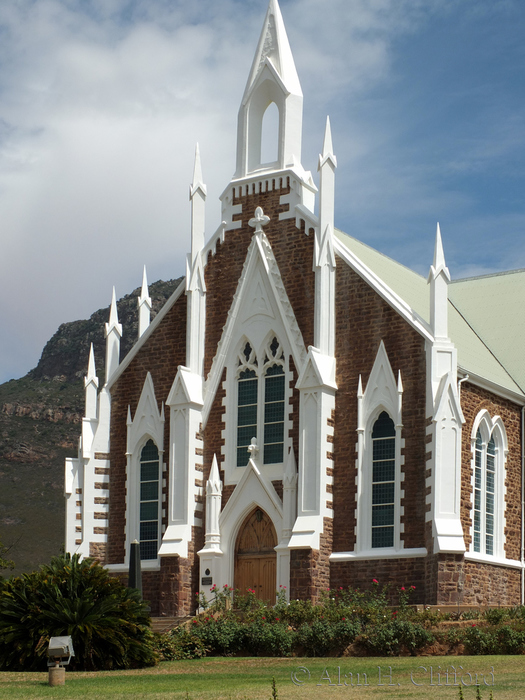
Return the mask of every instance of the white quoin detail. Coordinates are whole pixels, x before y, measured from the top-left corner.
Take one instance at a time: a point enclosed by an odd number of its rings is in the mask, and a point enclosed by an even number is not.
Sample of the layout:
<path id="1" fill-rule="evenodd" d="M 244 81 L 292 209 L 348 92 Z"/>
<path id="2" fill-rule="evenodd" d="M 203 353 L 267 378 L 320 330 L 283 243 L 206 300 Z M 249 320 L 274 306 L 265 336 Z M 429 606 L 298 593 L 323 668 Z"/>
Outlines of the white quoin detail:
<path id="1" fill-rule="evenodd" d="M 450 274 L 446 265 L 439 223 L 437 225 L 434 256 L 433 263 L 430 268 L 428 279 L 430 286 L 430 325 L 435 339 L 448 339 L 448 284 L 450 281 Z"/>
<path id="2" fill-rule="evenodd" d="M 324 354 L 333 357 L 335 350 L 335 258 L 333 239 L 335 178 L 336 159 L 332 151 L 332 141 L 329 118 L 327 119 L 322 153 L 319 157 L 320 185 L 319 216 L 319 224 L 315 232 L 314 265 L 316 290 L 315 295 L 314 345 Z"/>
<path id="3" fill-rule="evenodd" d="M 201 375 L 203 371 L 205 324 L 205 295 L 206 291 L 202 256 L 205 234 L 205 211 L 206 187 L 202 181 L 202 174 L 198 143 L 196 147 L 193 181 L 190 187 L 191 215 L 191 253 L 187 256 L 186 271 L 187 317 L 186 352 L 186 365 L 193 373 Z"/>
<path id="4" fill-rule="evenodd" d="M 140 338 L 147 329 L 149 327 L 151 316 L 152 301 L 149 295 L 146 271 L 146 266 L 144 266 L 141 293 L 138 299 L 139 318 L 138 321 L 138 337 Z"/>
<path id="5" fill-rule="evenodd" d="M 220 479 L 218 465 L 216 455 L 214 455 L 210 472 L 209 478 L 206 485 L 206 519 L 205 550 L 209 550 L 220 551 L 220 532 L 219 519 L 221 508 L 222 483 Z"/>
<path id="6" fill-rule="evenodd" d="M 282 169 L 301 164 L 302 111 L 303 96 L 279 6 L 277 0 L 270 0 L 261 34 L 239 112 L 238 123 L 237 166 L 235 178 L 243 178 L 254 172 L 267 169 Z M 278 147 L 277 160 L 271 163 L 261 163 L 262 128 L 265 112 L 273 102 L 276 106 L 279 113 L 278 126 Z"/>
<path id="7" fill-rule="evenodd" d="M 120 340 L 122 336 L 122 325 L 119 323 L 118 318 L 115 287 L 113 287 L 112 300 L 110 308 L 109 322 L 105 324 L 106 346 L 106 356 L 105 379 L 106 384 L 119 365 L 120 347 Z"/>
<path id="8" fill-rule="evenodd" d="M 85 418 L 92 419 L 97 419 L 97 402 L 99 381 L 96 374 L 94 353 L 93 344 L 91 344 L 90 349 L 87 374 L 84 381 L 85 387 Z"/>

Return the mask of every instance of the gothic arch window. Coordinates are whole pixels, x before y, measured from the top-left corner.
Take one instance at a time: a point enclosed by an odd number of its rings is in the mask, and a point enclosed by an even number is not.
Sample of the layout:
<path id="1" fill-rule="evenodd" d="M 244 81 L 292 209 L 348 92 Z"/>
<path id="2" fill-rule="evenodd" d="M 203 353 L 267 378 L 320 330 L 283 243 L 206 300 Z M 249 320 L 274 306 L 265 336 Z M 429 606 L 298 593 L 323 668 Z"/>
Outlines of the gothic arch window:
<path id="1" fill-rule="evenodd" d="M 402 436 L 402 400 L 403 390 L 400 371 L 396 381 L 383 342 L 381 342 L 364 391 L 360 376 L 357 393 L 358 411 L 357 478 L 357 502 L 356 553 L 361 557 L 370 556 L 374 557 L 394 555 L 404 547 L 401 537 L 403 508 L 401 504 L 403 495 L 401 473 L 404 458 L 401 453 L 404 443 Z"/>
<path id="2" fill-rule="evenodd" d="M 247 466 L 249 455 L 247 449 L 254 437 L 263 451 L 263 464 L 281 464 L 284 460 L 284 437 L 286 390 L 285 355 L 277 339 L 274 335 L 262 351 L 259 359 L 249 341 L 245 341 L 238 356 L 236 377 L 237 393 L 237 416 L 236 461 L 237 467 Z"/>
<path id="3" fill-rule="evenodd" d="M 505 495 L 505 463 L 507 451 L 506 431 L 500 417 L 491 418 L 487 411 L 482 411 L 475 420 L 472 435 L 472 531 L 471 552 L 479 555 L 504 557 Z"/>
<path id="4" fill-rule="evenodd" d="M 156 560 L 159 546 L 159 496 L 160 466 L 159 451 L 153 440 L 149 439 L 142 449 L 140 456 L 140 480 L 139 503 L 139 524 L 140 552 L 141 560 Z"/>
<path id="5" fill-rule="evenodd" d="M 394 547 L 395 531 L 396 479 L 396 432 L 394 423 L 386 411 L 382 411 L 373 425 L 371 438 L 372 444 L 372 489 L 371 508 L 372 512 L 371 529 L 371 548 Z"/>

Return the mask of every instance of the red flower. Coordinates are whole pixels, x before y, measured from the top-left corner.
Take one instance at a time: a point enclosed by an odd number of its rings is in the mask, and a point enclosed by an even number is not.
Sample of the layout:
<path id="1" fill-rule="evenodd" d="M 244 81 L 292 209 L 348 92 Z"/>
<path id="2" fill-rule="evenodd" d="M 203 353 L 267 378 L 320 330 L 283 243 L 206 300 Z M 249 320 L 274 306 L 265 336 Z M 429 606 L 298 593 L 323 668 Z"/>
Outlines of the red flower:
<path id="1" fill-rule="evenodd" d="M 379 582 L 375 579 L 373 579 L 373 583 L 377 584 Z"/>
<path id="2" fill-rule="evenodd" d="M 411 587 L 412 590 L 415 590 L 416 588 L 413 584 Z"/>
<path id="3" fill-rule="evenodd" d="M 401 587 L 400 591 L 401 589 L 401 591 L 405 591 L 405 587 Z"/>

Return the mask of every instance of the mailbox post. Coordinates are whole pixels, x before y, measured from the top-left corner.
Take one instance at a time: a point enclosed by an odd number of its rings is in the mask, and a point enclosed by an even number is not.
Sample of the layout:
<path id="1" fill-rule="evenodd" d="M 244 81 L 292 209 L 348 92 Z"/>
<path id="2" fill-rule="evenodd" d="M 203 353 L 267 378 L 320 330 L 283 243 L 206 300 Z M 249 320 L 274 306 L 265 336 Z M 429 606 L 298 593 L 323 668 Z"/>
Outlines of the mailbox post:
<path id="1" fill-rule="evenodd" d="M 65 685 L 65 666 L 69 664 L 71 659 L 75 655 L 71 636 L 62 636 L 60 637 L 51 637 L 48 649 L 48 681 L 50 686 Z"/>

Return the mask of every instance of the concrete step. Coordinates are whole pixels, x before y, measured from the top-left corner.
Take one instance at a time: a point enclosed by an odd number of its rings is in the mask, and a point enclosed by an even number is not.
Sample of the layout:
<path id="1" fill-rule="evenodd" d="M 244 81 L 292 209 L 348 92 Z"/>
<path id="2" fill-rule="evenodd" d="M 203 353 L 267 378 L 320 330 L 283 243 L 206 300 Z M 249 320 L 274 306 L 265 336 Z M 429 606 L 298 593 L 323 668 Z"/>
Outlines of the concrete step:
<path id="1" fill-rule="evenodd" d="M 164 633 L 184 623 L 191 619 L 191 618 L 187 616 L 185 617 L 151 617 L 151 627 L 154 632 L 160 633 Z"/>

